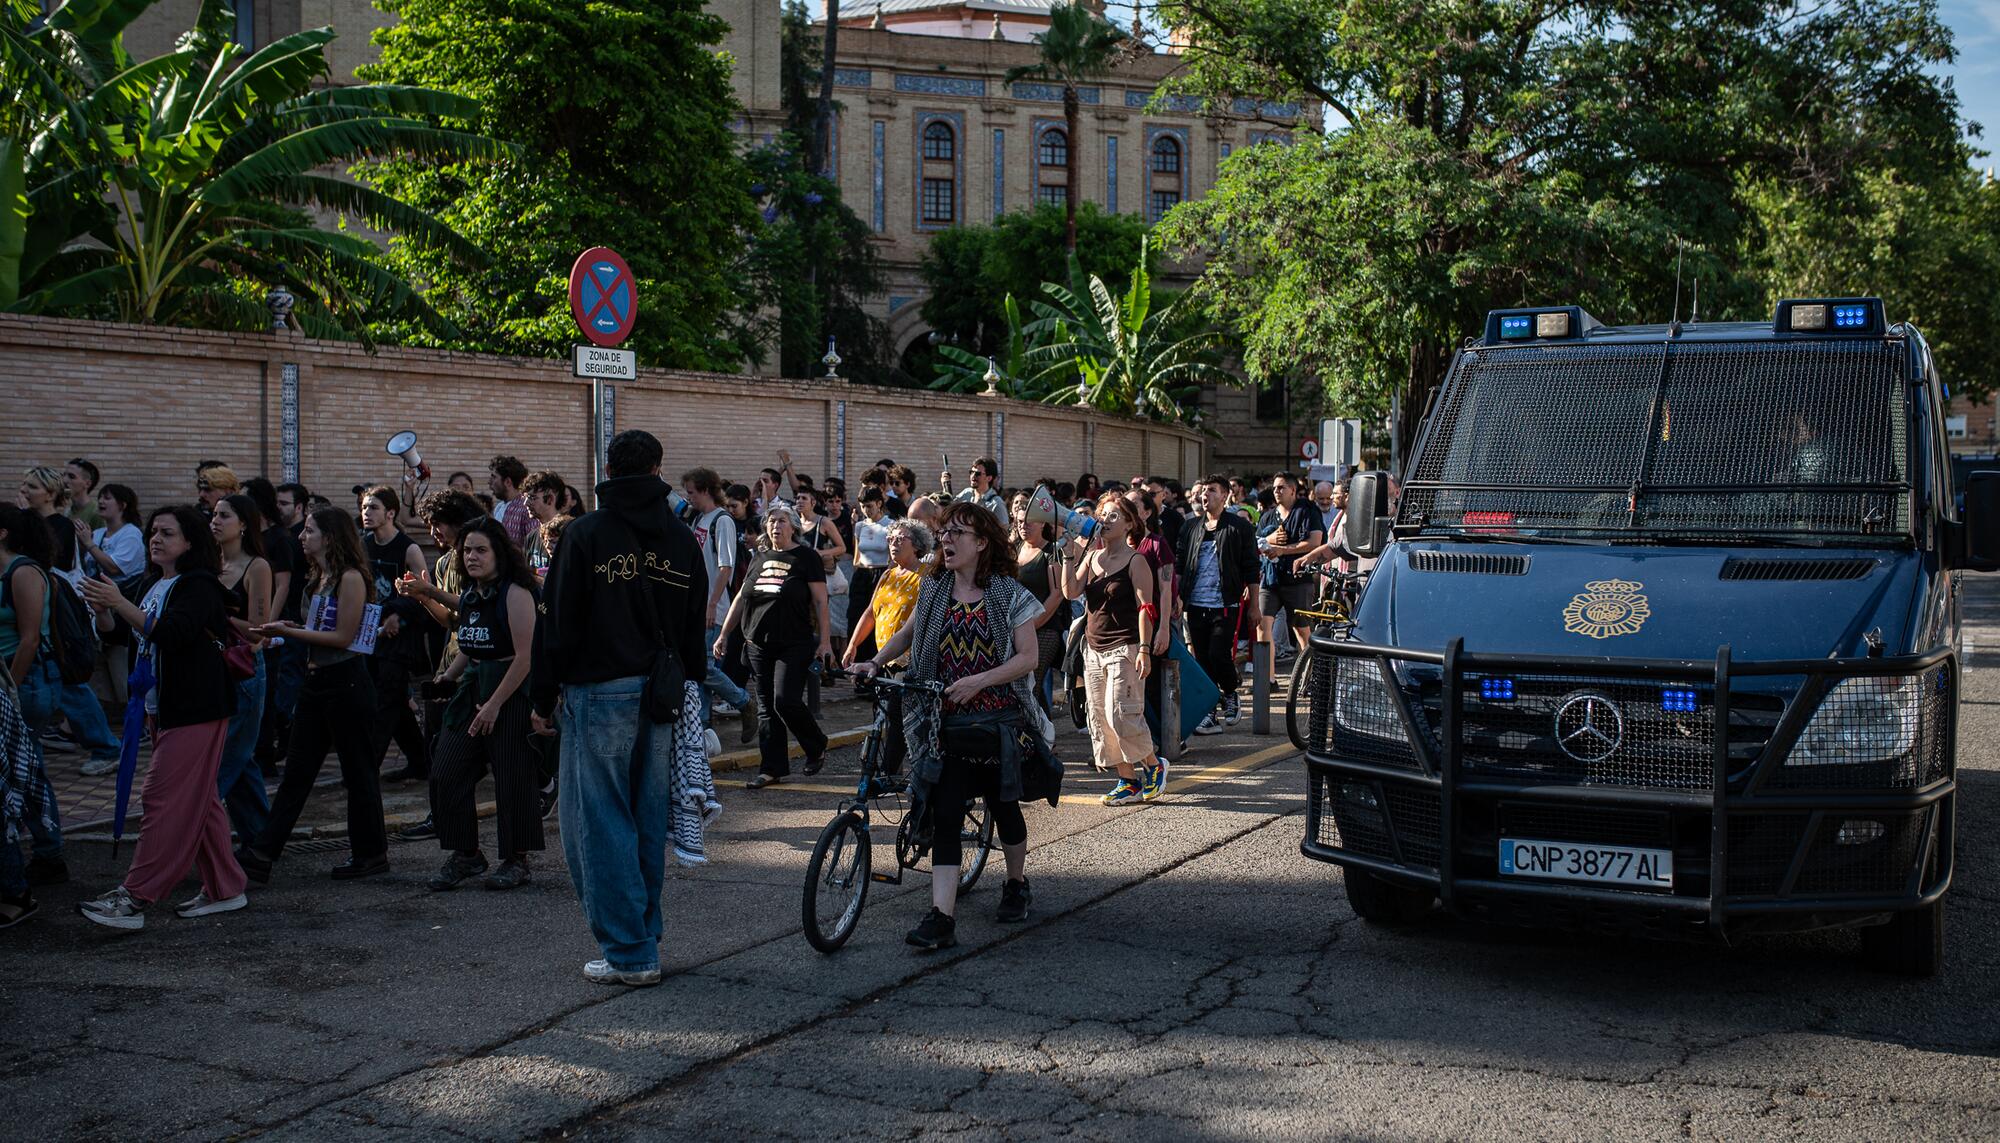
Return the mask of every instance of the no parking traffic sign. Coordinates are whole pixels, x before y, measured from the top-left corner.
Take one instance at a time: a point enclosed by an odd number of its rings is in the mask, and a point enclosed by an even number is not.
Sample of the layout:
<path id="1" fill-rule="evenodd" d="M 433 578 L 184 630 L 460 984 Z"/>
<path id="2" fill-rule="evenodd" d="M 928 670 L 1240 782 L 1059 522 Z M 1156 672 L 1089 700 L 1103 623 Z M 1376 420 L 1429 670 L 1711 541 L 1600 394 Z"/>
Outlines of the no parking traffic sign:
<path id="1" fill-rule="evenodd" d="M 631 272 L 623 258 L 609 248 L 593 247 L 578 257 L 570 275 L 569 290 L 573 316 L 584 336 L 596 346 L 616 347 L 630 335 L 638 312 L 635 283 Z"/>

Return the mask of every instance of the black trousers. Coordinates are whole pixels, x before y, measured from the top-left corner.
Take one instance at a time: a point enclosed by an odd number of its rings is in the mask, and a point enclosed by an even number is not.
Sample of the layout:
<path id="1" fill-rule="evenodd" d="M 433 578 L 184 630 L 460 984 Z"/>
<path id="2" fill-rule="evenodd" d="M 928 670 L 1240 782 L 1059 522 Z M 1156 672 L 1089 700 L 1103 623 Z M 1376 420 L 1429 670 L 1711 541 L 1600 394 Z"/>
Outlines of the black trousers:
<path id="1" fill-rule="evenodd" d="M 818 645 L 809 641 L 786 647 L 765 648 L 752 643 L 746 646 L 759 704 L 758 727 L 761 773 L 782 778 L 790 773 L 789 744 L 795 738 L 809 758 L 825 754 L 828 740 L 813 715 L 804 695 Z"/>
<path id="2" fill-rule="evenodd" d="M 444 850 L 469 853 L 480 848 L 475 789 L 490 770 L 493 777 L 496 805 L 497 847 L 502 861 L 545 848 L 537 794 L 542 784 L 539 752 L 531 739 L 530 708 L 525 694 L 517 691 L 503 707 L 490 733 L 474 737 L 462 730 L 444 729 L 439 737 L 430 775 L 431 806 L 439 844 Z"/>
<path id="3" fill-rule="evenodd" d="M 370 756 L 378 770 L 384 760 L 389 743 L 393 740 L 399 747 L 413 776 L 422 777 L 429 773 L 431 760 L 424 729 L 411 702 L 411 667 L 395 660 L 369 657 L 369 670 L 375 689 L 377 715 L 370 727 Z"/>
<path id="4" fill-rule="evenodd" d="M 1239 684 L 1234 648 L 1241 606 L 1235 605 L 1219 608 L 1189 606 L 1185 608 L 1188 649 L 1225 697 L 1235 692 Z"/>
<path id="5" fill-rule="evenodd" d="M 352 856 L 363 861 L 385 854 L 387 845 L 378 766 L 370 752 L 369 729 L 376 720 L 375 689 L 363 660 L 357 657 L 309 671 L 299 697 L 284 772 L 265 830 L 252 847 L 272 859 L 280 855 L 310 796 L 330 748 L 337 753 L 346 789 L 348 826 Z"/>
<path id="6" fill-rule="evenodd" d="M 983 798 L 1000 840 L 1005 846 L 1025 843 L 1027 832 L 1019 802 L 999 800 L 1000 767 L 997 762 L 975 762 L 947 753 L 942 760 L 940 776 L 932 791 L 931 801 L 933 826 L 932 866 L 960 865 L 963 859 L 961 840 L 964 810 L 974 798 Z"/>
<path id="7" fill-rule="evenodd" d="M 880 568 L 864 567 L 857 565 L 853 568 L 847 600 L 847 630 L 851 633 L 857 628 L 871 601 L 873 593 L 886 569 Z M 857 660 L 871 658 L 879 646 L 872 633 L 857 649 Z"/>

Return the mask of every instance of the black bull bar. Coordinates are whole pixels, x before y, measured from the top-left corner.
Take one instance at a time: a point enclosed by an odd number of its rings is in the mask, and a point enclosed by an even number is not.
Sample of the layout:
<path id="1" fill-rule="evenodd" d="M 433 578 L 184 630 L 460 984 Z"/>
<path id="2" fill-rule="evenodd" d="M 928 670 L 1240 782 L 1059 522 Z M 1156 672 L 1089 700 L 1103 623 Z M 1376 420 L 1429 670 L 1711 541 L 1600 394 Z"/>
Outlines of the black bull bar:
<path id="1" fill-rule="evenodd" d="M 1959 677 L 1955 652 L 1949 645 L 1918 656 L 1736 662 L 1725 644 L 1712 662 L 1471 653 L 1456 639 L 1441 653 L 1367 645 L 1322 633 L 1314 635 L 1307 766 L 1312 788 L 1303 854 L 1432 892 L 1453 912 L 1499 920 L 1725 940 L 1737 933 L 1811 929 L 1927 905 L 1943 897 L 1952 875 L 1955 735 Z M 1701 688 L 1713 713 L 1705 783 L 1695 767 L 1675 789 L 1628 779 L 1616 785 L 1495 768 L 1491 740 L 1468 765 L 1467 684 L 1484 678 L 1530 676 L 1561 680 Z M 1506 815 L 1524 811 L 1544 820 L 1661 822 L 1676 855 L 1673 890 L 1500 877 L 1495 853 Z M 1786 766 L 1786 760 L 1831 691 L 1847 678 L 1898 679 L 1914 685 L 1917 709 L 1907 774 L 1875 784 L 1856 783 L 1851 768 Z M 1379 675 L 1407 741 L 1407 754 L 1343 749 L 1333 707 L 1345 659 Z M 1732 745 L 1732 698 L 1746 702 L 1753 691 L 1774 719 L 1761 746 Z M 1870 816 L 1896 840 L 1856 875 L 1847 829 Z M 1342 825 L 1337 790 L 1378 808 L 1385 828 L 1359 830 Z M 1736 692 L 1746 679 L 1803 678 L 1789 698 L 1771 698 L 1778 684 Z M 1434 698 L 1409 681 L 1436 671 Z M 1616 845 L 1617 838 L 1555 838 Z"/>

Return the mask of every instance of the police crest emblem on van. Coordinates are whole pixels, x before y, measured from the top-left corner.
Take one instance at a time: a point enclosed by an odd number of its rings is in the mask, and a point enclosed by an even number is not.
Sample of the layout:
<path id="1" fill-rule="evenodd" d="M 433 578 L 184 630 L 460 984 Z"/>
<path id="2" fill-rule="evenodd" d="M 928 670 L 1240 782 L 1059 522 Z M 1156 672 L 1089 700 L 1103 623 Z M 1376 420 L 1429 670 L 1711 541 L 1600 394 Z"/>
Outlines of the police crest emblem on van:
<path id="1" fill-rule="evenodd" d="M 1639 593 L 1643 583 L 1618 578 L 1587 582 L 1583 591 L 1574 596 L 1563 612 L 1566 631 L 1600 639 L 1637 633 L 1651 614 L 1647 597 Z"/>

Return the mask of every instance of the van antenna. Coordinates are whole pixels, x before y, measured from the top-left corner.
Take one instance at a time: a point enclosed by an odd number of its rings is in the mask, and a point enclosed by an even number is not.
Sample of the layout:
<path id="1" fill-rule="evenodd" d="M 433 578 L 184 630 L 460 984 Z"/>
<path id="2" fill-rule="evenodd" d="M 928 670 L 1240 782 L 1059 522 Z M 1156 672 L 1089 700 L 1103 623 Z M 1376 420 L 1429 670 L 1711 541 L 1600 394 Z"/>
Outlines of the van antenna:
<path id="1" fill-rule="evenodd" d="M 1692 300 L 1689 324 L 1694 325 L 1699 323 L 1699 279 L 1698 275 L 1693 279 L 1692 288 Z"/>
<path id="2" fill-rule="evenodd" d="M 1681 239 L 1676 234 L 1676 277 L 1674 301 L 1671 322 L 1677 324 L 1679 320 L 1678 315 L 1678 310 L 1680 298 L 1683 251 Z"/>

